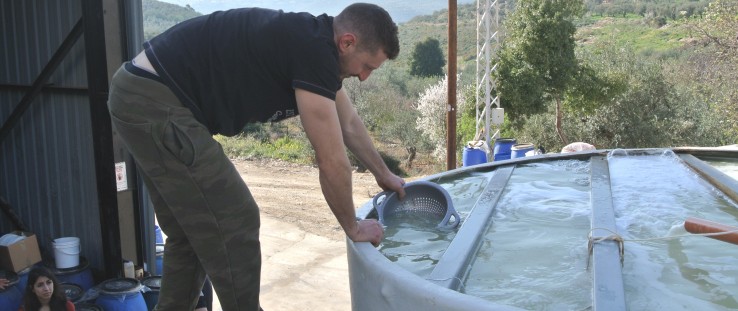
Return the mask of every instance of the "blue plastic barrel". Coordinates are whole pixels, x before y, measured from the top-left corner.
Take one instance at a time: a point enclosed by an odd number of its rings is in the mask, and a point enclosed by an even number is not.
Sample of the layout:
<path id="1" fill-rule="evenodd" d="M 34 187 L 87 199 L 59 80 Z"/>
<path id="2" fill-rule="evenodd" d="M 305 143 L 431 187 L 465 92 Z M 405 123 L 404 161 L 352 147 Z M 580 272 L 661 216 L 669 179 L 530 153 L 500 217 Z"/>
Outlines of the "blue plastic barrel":
<path id="1" fill-rule="evenodd" d="M 535 148 L 532 144 L 526 143 L 522 143 L 520 144 L 516 144 L 512 146 L 511 151 L 511 158 L 520 158 L 524 157 L 527 152 L 531 151 Z"/>
<path id="2" fill-rule="evenodd" d="M 75 310 L 78 311 L 104 311 L 101 307 L 95 304 L 85 302 L 83 303 L 75 303 Z"/>
<path id="3" fill-rule="evenodd" d="M 143 296 L 146 304 L 149 311 L 153 310 L 158 302 L 159 294 L 159 290 L 161 286 L 161 276 L 153 276 L 145 278 L 140 282 L 145 286 L 148 287 L 148 291 L 144 291 Z"/>
<path id="4" fill-rule="evenodd" d="M 154 275 L 162 275 L 163 273 L 163 264 L 164 248 L 164 244 L 157 244 L 156 247 L 156 254 L 155 263 L 156 269 Z"/>
<path id="5" fill-rule="evenodd" d="M 510 159 L 511 155 L 511 147 L 517 143 L 516 139 L 510 138 L 500 138 L 495 140 L 493 157 L 494 157 L 493 161 L 498 161 Z"/>
<path id="6" fill-rule="evenodd" d="M 80 256 L 79 261 L 79 265 L 75 267 L 62 269 L 55 268 L 55 266 L 46 266 L 57 278 L 60 282 L 65 283 L 78 284 L 85 292 L 95 285 L 92 273 L 89 267 L 89 264 L 85 257 Z"/>
<path id="7" fill-rule="evenodd" d="M 140 311 L 147 310 L 147 306 L 145 301 L 141 292 L 142 287 L 138 280 L 129 278 L 119 278 L 105 281 L 98 286 L 99 290 L 99 295 L 94 303 L 106 311 Z"/>
<path id="8" fill-rule="evenodd" d="M 17 310 L 20 308 L 23 302 L 23 296 L 24 288 L 19 288 L 19 280 L 18 275 L 13 272 L 9 271 L 0 270 L 0 277 L 7 279 L 9 282 L 8 286 L 4 290 L 0 290 L 0 305 L 3 311 L 7 309 L 12 311 Z"/>
<path id="9" fill-rule="evenodd" d="M 157 225 L 155 225 L 155 238 L 156 244 L 162 244 L 164 243 L 161 228 Z"/>
<path id="10" fill-rule="evenodd" d="M 17 273 L 19 279 L 18 284 L 18 288 L 22 291 L 24 291 L 28 281 L 28 277 L 30 270 L 34 267 L 32 266 L 22 270 Z"/>
<path id="11" fill-rule="evenodd" d="M 476 148 L 464 147 L 462 154 L 462 165 L 465 167 L 480 164 L 486 163 L 487 161 L 486 153 L 482 150 Z"/>

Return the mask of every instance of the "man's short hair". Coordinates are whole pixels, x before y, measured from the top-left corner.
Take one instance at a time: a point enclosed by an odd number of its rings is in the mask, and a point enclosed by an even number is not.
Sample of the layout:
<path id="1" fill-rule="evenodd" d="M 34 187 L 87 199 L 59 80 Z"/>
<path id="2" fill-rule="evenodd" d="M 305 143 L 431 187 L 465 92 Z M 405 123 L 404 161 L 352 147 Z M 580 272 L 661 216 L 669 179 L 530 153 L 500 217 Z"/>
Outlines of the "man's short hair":
<path id="1" fill-rule="evenodd" d="M 377 5 L 365 3 L 354 3 L 347 7 L 335 17 L 334 21 L 337 30 L 343 33 L 348 32 L 354 33 L 358 36 L 361 43 L 358 48 L 372 52 L 376 52 L 381 48 L 389 59 L 395 59 L 399 53 L 399 47 L 398 30 L 397 26 L 392 20 L 388 12 Z"/>

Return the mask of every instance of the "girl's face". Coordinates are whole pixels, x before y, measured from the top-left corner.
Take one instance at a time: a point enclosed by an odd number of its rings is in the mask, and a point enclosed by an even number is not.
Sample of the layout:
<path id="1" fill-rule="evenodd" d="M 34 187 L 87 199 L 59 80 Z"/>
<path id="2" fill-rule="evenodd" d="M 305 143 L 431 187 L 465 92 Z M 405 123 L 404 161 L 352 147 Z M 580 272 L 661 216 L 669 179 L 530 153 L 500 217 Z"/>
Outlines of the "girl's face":
<path id="1" fill-rule="evenodd" d="M 44 276 L 40 276 L 33 285 L 33 291 L 38 298 L 40 302 L 44 303 L 50 301 L 54 290 L 54 285 L 53 281 L 48 278 Z"/>

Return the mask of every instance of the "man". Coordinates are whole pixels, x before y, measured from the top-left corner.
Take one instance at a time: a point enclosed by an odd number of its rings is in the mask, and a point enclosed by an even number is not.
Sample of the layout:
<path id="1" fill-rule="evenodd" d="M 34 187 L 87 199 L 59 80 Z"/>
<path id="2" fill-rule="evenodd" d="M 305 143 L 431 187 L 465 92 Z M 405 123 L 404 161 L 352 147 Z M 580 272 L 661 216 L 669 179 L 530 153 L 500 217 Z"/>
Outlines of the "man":
<path id="1" fill-rule="evenodd" d="M 120 68 L 112 80 L 108 103 L 114 128 L 136 160 L 151 195 L 159 224 L 168 237 L 165 249 L 162 284 L 156 310 L 193 310 L 206 274 L 210 277 L 224 310 L 258 310 L 260 273 L 259 216 L 258 208 L 242 179 L 217 142 L 212 138 L 212 134 L 237 135 L 247 122 L 273 122 L 299 114 L 305 131 L 315 151 L 324 197 L 347 236 L 354 241 L 378 244 L 384 235 L 381 225 L 373 220 L 356 221 L 351 191 L 351 168 L 343 146 L 351 150 L 374 175 L 380 187 L 404 195 L 402 179 L 390 172 L 380 157 L 341 84 L 344 78 L 356 77 L 363 81 L 387 59 L 394 59 L 399 52 L 397 27 L 384 9 L 372 4 L 352 4 L 335 17 L 250 8 L 217 12 L 181 23 L 144 44 L 144 51 Z"/>

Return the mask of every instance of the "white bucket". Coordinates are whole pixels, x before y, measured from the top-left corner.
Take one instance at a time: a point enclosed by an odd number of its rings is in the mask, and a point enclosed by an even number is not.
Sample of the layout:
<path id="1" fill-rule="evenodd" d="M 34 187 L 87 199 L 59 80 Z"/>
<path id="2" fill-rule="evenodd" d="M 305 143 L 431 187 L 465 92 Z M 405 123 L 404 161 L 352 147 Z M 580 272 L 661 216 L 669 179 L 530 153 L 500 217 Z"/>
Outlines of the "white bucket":
<path id="1" fill-rule="evenodd" d="M 80 239 L 76 237 L 65 237 L 61 238 L 58 238 L 54 240 L 53 244 L 55 252 L 55 263 L 57 269 L 64 269 L 76 267 L 79 265 L 79 255 L 81 251 Z"/>

